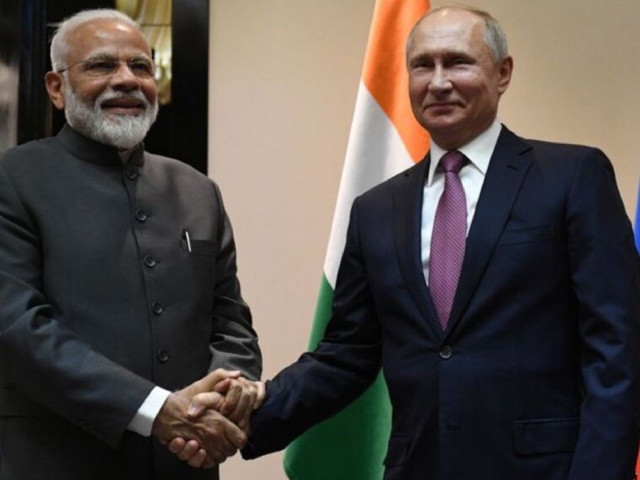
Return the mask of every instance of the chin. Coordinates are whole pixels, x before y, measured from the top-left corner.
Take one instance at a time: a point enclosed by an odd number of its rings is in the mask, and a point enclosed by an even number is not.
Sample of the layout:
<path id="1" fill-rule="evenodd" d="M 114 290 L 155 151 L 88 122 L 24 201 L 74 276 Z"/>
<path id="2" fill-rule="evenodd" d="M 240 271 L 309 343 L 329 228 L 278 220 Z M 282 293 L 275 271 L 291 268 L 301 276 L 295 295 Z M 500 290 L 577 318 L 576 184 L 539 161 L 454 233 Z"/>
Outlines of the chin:
<path id="1" fill-rule="evenodd" d="M 445 133 L 452 130 L 457 129 L 458 122 L 449 120 L 447 121 L 440 119 L 436 121 L 425 121 L 421 123 L 427 131 L 432 132 L 441 132 Z"/>
<path id="2" fill-rule="evenodd" d="M 117 120 L 125 118 L 136 118 L 142 116 L 146 112 L 139 112 L 135 113 L 129 112 L 108 112 L 104 114 L 104 117 L 108 119 Z"/>

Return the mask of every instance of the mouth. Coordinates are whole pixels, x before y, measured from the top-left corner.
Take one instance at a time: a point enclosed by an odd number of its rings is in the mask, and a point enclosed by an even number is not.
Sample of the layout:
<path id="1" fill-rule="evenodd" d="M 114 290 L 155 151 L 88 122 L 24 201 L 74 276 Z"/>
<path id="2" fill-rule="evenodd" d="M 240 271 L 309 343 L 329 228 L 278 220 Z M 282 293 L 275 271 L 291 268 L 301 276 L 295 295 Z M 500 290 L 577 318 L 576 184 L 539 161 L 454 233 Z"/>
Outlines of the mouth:
<path id="1" fill-rule="evenodd" d="M 443 109 L 450 109 L 455 107 L 459 105 L 455 102 L 432 102 L 425 105 L 425 109 L 434 109 L 438 110 Z"/>
<path id="2" fill-rule="evenodd" d="M 143 113 L 146 109 L 146 105 L 139 99 L 131 97 L 122 97 L 107 100 L 101 103 L 101 108 L 110 113 L 124 115 L 137 115 Z"/>

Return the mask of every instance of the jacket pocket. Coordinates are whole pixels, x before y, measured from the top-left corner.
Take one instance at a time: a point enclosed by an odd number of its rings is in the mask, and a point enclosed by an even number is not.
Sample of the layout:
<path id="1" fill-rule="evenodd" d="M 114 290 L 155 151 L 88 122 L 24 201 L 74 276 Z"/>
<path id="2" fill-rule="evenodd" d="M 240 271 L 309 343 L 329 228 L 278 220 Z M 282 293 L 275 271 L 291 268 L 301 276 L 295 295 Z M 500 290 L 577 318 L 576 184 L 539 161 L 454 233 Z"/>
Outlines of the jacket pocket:
<path id="1" fill-rule="evenodd" d="M 541 225 L 539 226 L 505 230 L 501 235 L 498 241 L 498 246 L 516 245 L 525 243 L 551 241 L 560 237 L 560 231 L 556 228 L 550 225 Z"/>
<path id="2" fill-rule="evenodd" d="M 209 240 L 203 240 L 191 239 L 188 243 L 185 239 L 181 239 L 181 245 L 182 249 L 197 256 L 207 256 L 214 257 L 216 252 L 216 242 Z"/>
<path id="3" fill-rule="evenodd" d="M 579 428 L 579 420 L 576 418 L 558 418 L 556 419 L 543 419 L 516 421 L 513 426 L 513 443 L 516 454 L 523 455 L 532 455 L 549 453 L 568 452 L 574 451 L 578 436 Z"/>
<path id="4" fill-rule="evenodd" d="M 403 464 L 407 456 L 411 441 L 411 437 L 403 435 L 392 435 L 389 440 L 387 453 L 383 463 L 388 467 L 398 466 Z"/>

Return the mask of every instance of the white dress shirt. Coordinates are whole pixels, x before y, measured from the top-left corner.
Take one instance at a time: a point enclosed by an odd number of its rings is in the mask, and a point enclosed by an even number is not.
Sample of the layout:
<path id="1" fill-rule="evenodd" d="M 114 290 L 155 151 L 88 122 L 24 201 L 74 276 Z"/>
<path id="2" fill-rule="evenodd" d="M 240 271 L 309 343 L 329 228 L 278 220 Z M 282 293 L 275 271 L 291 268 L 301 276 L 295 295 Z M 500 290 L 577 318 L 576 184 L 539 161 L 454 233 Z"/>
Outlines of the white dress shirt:
<path id="1" fill-rule="evenodd" d="M 476 207 L 484 181 L 488 166 L 502 128 L 502 126 L 496 119 L 493 124 L 486 130 L 470 142 L 456 150 L 464 154 L 468 161 L 460 170 L 459 175 L 465 193 L 467 209 L 467 235 L 473 219 Z M 428 174 L 425 183 L 423 195 L 421 234 L 421 254 L 424 278 L 428 286 L 430 248 L 433 225 L 436 210 L 439 199 L 444 189 L 445 178 L 444 172 L 438 167 L 441 157 L 448 152 L 432 142 L 430 152 L 430 162 Z"/>
<path id="2" fill-rule="evenodd" d="M 126 429 L 147 437 L 151 435 L 152 427 L 156 417 L 171 392 L 160 387 L 155 386 L 138 410 Z"/>

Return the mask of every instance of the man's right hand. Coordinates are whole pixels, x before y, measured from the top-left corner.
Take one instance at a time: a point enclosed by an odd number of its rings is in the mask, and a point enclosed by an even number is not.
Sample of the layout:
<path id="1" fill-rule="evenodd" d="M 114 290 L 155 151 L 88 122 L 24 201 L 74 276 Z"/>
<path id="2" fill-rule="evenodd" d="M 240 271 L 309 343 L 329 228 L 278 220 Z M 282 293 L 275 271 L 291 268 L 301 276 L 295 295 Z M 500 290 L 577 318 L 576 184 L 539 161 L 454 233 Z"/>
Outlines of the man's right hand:
<path id="1" fill-rule="evenodd" d="M 230 416 L 246 433 L 249 429 L 249 418 L 251 411 L 259 408 L 263 402 L 266 394 L 264 382 L 252 381 L 242 378 L 237 378 L 225 383 L 217 383 L 215 391 L 200 393 L 194 396 L 188 410 L 189 419 L 196 419 L 202 415 L 213 411 L 221 411 Z M 210 467 L 211 463 L 205 452 L 195 440 L 187 440 L 182 437 L 175 437 L 168 445 L 169 450 L 179 458 L 187 462 L 191 467 Z M 239 387 L 241 392 L 233 391 Z M 224 399 L 220 394 L 225 394 Z M 237 414 L 241 415 L 234 418 Z"/>
<path id="2" fill-rule="evenodd" d="M 231 390 L 238 387 L 231 384 L 232 380 L 239 377 L 239 372 L 230 372 L 222 369 L 218 369 L 187 387 L 170 395 L 154 421 L 152 432 L 163 444 L 167 444 L 176 438 L 182 438 L 185 442 L 180 452 L 176 452 L 178 457 L 188 461 L 189 465 L 196 467 L 210 467 L 223 462 L 246 444 L 247 436 L 241 429 L 213 408 L 201 413 L 198 417 L 189 416 L 187 413 L 192 400 L 195 395 L 213 390 L 226 391 L 227 396 Z M 224 396 L 218 393 L 208 396 L 210 405 L 221 407 L 224 403 Z"/>

